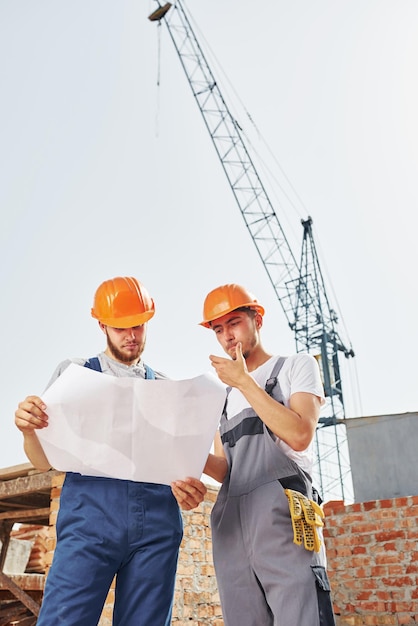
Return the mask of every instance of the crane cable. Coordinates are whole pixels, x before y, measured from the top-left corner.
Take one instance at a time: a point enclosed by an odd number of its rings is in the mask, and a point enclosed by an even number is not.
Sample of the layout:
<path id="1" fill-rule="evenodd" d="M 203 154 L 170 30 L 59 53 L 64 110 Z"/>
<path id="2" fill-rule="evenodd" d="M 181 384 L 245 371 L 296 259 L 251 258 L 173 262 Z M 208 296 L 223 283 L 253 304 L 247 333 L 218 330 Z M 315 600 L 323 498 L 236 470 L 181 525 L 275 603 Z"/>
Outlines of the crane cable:
<path id="1" fill-rule="evenodd" d="M 155 125 L 155 135 L 158 139 L 159 135 L 160 109 L 160 93 L 161 71 L 161 43 L 162 39 L 161 34 L 161 21 L 159 21 L 157 25 L 157 70 L 156 89 L 157 87 L 156 96 L 156 102 Z"/>

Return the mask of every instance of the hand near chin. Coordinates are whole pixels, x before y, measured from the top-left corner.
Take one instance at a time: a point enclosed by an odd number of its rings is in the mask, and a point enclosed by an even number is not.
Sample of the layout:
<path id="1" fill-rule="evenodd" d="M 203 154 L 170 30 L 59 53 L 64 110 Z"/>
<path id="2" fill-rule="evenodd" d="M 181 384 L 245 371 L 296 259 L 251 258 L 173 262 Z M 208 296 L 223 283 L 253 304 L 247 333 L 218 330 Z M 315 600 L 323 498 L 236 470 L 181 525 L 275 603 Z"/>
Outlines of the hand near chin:
<path id="1" fill-rule="evenodd" d="M 235 358 L 231 359 L 217 356 L 215 355 L 210 355 L 211 364 L 214 368 L 218 376 L 223 383 L 229 386 L 238 388 L 245 382 L 248 372 L 245 360 L 242 351 L 242 346 L 241 342 L 238 342 L 235 347 Z"/>

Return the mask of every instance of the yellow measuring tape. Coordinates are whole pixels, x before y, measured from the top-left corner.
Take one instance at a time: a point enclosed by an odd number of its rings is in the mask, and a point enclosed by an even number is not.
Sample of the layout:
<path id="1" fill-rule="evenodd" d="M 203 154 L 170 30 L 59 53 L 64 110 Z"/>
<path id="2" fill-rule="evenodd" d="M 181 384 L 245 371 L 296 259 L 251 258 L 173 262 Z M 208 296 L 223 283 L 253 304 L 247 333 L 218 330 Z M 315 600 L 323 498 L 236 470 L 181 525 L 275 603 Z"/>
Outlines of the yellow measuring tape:
<path id="1" fill-rule="evenodd" d="M 289 502 L 289 506 L 294 534 L 294 544 L 301 545 L 302 541 L 306 549 L 312 551 L 319 552 L 321 544 L 318 532 L 318 528 L 323 526 L 324 513 L 317 503 L 309 499 L 300 492 L 289 489 L 284 489 Z"/>

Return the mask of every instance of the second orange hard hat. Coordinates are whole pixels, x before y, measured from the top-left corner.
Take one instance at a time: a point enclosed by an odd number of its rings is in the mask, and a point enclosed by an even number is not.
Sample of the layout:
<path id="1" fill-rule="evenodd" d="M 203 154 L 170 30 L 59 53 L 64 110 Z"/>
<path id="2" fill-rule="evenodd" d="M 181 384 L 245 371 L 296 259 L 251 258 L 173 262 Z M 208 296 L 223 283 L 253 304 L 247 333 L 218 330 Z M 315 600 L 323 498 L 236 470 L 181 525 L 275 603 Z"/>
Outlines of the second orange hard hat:
<path id="1" fill-rule="evenodd" d="M 256 310 L 260 315 L 264 315 L 264 308 L 258 302 L 254 295 L 245 288 L 240 285 L 234 284 L 227 284 L 216 288 L 207 295 L 204 302 L 203 313 L 204 320 L 199 324 L 201 325 L 210 328 L 213 321 L 232 311 L 242 307 L 247 307 Z"/>
<path id="2" fill-rule="evenodd" d="M 155 310 L 154 302 L 150 296 L 147 290 L 136 278 L 130 277 L 117 277 L 105 281 L 97 288 L 94 298 L 94 303 L 91 311 L 91 315 L 105 325 L 117 328 L 129 328 L 143 324 L 153 317 Z"/>

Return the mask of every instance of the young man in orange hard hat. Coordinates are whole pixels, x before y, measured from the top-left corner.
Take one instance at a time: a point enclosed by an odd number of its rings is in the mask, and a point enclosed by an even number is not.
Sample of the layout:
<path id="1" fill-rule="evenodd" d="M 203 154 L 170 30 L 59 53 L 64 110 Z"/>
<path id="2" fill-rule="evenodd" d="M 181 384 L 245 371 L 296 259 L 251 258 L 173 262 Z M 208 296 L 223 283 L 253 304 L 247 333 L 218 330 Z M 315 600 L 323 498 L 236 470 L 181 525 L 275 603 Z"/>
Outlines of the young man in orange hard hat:
<path id="1" fill-rule="evenodd" d="M 318 365 L 313 356 L 302 353 L 287 357 L 274 356 L 264 349 L 260 338 L 264 309 L 248 290 L 238 284 L 227 284 L 214 289 L 205 298 L 203 326 L 214 330 L 217 339 L 229 358 L 210 355 L 210 361 L 221 381 L 228 386 L 227 397 L 215 442 L 214 453 L 209 456 L 203 472 L 222 483 L 211 517 L 214 562 L 223 612 L 225 626 L 335 626 L 321 530 L 323 514 L 313 491 L 311 477 L 313 458 L 312 443 L 324 396 Z M 203 499 L 206 488 L 201 481 L 191 478 L 173 483 L 173 492 L 183 508 L 193 508 Z"/>
<path id="2" fill-rule="evenodd" d="M 178 505 L 169 486 L 165 485 L 89 476 L 68 472 L 63 485 L 57 522 L 57 543 L 51 568 L 47 578 L 45 591 L 37 626 L 93 626 L 98 623 L 109 588 L 115 575 L 116 580 L 113 622 L 114 626 L 170 626 L 178 552 L 182 536 L 182 521 Z M 146 340 L 147 323 L 154 315 L 154 303 L 143 284 L 131 277 L 116 277 L 101 284 L 96 292 L 91 313 L 106 336 L 107 348 L 97 356 L 87 360 L 83 359 L 66 360 L 57 367 L 48 386 L 73 362 L 115 377 L 166 378 L 163 374 L 156 372 L 144 363 L 142 356 Z M 25 452 L 33 465 L 41 470 L 49 470 L 49 464 L 36 435 L 37 429 L 48 427 L 47 408 L 40 397 L 28 396 L 18 407 L 15 413 L 15 424 L 23 432 Z"/>

